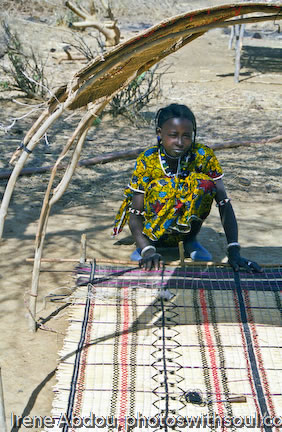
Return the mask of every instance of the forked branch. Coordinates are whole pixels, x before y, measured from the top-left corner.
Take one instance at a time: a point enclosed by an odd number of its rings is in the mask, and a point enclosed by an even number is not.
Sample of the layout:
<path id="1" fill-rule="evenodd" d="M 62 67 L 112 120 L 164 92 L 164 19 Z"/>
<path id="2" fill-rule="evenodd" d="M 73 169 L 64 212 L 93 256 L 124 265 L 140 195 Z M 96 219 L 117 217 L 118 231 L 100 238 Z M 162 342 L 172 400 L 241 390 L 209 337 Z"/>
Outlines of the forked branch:
<path id="1" fill-rule="evenodd" d="M 106 8 L 107 16 L 109 20 L 103 22 L 98 20 L 94 0 L 92 2 L 91 12 L 86 11 L 86 9 L 78 6 L 70 1 L 66 0 L 65 4 L 70 10 L 85 21 L 74 22 L 71 26 L 78 29 L 82 29 L 88 27 L 92 27 L 96 28 L 99 32 L 103 34 L 106 40 L 105 45 L 106 47 L 110 47 L 114 46 L 118 44 L 120 40 L 120 31 L 117 25 L 117 20 L 115 19 L 111 9 L 108 5 Z M 103 5 L 105 7 L 104 2 Z"/>

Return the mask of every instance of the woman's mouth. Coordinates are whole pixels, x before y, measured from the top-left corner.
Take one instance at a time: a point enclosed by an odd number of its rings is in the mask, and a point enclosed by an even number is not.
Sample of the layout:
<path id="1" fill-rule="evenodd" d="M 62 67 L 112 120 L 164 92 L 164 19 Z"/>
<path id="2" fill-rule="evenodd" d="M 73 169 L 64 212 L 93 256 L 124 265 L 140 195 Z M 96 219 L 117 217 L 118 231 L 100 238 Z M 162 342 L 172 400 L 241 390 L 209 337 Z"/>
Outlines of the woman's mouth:
<path id="1" fill-rule="evenodd" d="M 178 155 L 183 154 L 183 149 L 174 149 L 173 152 Z"/>

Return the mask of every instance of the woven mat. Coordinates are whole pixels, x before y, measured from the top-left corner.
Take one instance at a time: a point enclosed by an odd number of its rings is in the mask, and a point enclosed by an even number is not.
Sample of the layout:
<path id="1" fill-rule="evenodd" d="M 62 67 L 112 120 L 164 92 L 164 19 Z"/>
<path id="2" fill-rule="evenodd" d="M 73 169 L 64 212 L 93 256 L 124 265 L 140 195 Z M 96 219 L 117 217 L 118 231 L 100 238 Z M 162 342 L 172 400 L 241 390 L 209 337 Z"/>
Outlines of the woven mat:
<path id="1" fill-rule="evenodd" d="M 53 416 L 58 422 L 57 430 L 64 431 L 97 429 L 111 431 L 118 430 L 151 431 L 164 430 L 186 430 L 193 427 L 200 430 L 247 430 L 262 431 L 279 430 L 268 425 L 272 417 L 275 425 L 279 425 L 279 409 L 282 405 L 281 318 L 281 306 L 282 268 L 268 268 L 261 274 L 234 274 L 229 267 L 205 266 L 179 268 L 167 267 L 161 271 L 146 272 L 140 268 L 113 267 L 96 265 L 91 269 L 87 265 L 78 275 L 78 285 L 86 283 L 91 277 L 92 283 L 78 287 L 70 311 L 70 324 L 64 343 L 57 375 L 58 382 L 53 407 Z M 263 417 L 267 415 L 264 426 L 260 425 Z"/>

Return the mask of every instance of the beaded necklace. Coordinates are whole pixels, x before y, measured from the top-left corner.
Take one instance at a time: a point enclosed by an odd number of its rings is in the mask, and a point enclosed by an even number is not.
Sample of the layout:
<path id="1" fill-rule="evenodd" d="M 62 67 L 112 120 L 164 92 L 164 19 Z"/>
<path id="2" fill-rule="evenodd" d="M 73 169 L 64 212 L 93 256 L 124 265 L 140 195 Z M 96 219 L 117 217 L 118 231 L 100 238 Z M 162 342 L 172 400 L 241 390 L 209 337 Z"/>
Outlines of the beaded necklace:
<path id="1" fill-rule="evenodd" d="M 190 174 L 189 173 L 187 164 L 191 159 L 191 152 L 192 148 L 185 154 L 179 157 L 172 157 L 168 155 L 165 151 L 164 146 L 160 145 L 158 150 L 160 163 L 163 171 L 166 176 L 171 177 L 185 177 Z M 178 161 L 176 173 L 173 172 L 170 167 L 168 163 L 167 158 L 170 158 Z"/>

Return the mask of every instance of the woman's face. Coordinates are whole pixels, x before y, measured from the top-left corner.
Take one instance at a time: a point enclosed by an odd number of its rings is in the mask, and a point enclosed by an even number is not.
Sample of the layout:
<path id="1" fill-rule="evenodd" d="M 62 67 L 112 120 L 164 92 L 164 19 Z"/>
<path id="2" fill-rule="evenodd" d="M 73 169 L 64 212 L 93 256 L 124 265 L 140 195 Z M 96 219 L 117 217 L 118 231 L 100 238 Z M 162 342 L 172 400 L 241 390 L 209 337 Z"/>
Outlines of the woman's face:
<path id="1" fill-rule="evenodd" d="M 176 157 L 180 157 L 188 151 L 191 147 L 193 139 L 193 125 L 191 121 L 187 119 L 179 118 L 171 118 L 164 123 L 160 129 L 158 134 L 162 140 L 162 144 L 166 152 L 169 156 Z"/>

